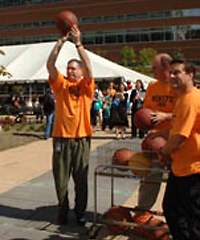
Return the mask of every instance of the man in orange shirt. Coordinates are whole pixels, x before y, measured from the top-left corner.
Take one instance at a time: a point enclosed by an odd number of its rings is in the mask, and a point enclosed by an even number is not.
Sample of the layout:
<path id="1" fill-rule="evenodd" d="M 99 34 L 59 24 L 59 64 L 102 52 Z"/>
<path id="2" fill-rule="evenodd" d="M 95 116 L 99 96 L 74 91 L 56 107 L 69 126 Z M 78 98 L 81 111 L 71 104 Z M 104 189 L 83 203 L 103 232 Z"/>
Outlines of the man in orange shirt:
<path id="1" fill-rule="evenodd" d="M 154 129 L 158 130 L 162 129 L 169 129 L 170 126 L 171 114 L 175 104 L 176 97 L 176 93 L 170 88 L 169 83 L 169 73 L 170 63 L 172 59 L 170 55 L 166 53 L 159 53 L 154 57 L 152 65 L 152 70 L 156 81 L 150 83 L 147 88 L 145 98 L 143 103 L 143 107 L 145 108 L 149 108 L 155 112 L 152 117 L 152 121 L 154 121 L 155 125 Z"/>
<path id="2" fill-rule="evenodd" d="M 170 123 L 172 115 L 172 111 L 175 105 L 176 95 L 175 91 L 170 88 L 169 84 L 169 80 L 170 74 L 169 76 L 170 63 L 172 59 L 170 55 L 166 53 L 160 53 L 155 55 L 152 64 L 152 70 L 156 81 L 151 82 L 148 86 L 146 92 L 145 98 L 143 104 L 143 108 L 148 108 L 156 112 L 152 115 L 152 121 L 156 122 L 153 132 L 151 129 L 151 138 L 159 135 L 158 131 L 168 129 L 170 128 Z M 139 189 L 138 204 L 138 208 L 145 209 L 149 209 L 153 206 L 156 201 L 160 188 L 162 180 L 162 173 L 156 172 L 149 175 L 151 176 L 146 177 L 144 181 L 140 185 Z M 155 167 L 159 167 L 153 161 Z M 154 183 L 156 180 L 157 184 Z"/>
<path id="3" fill-rule="evenodd" d="M 163 209 L 169 228 L 174 240 L 200 240 L 200 92 L 197 88 L 193 86 L 193 81 L 195 74 L 195 68 L 191 63 L 179 60 L 181 61 L 174 61 L 171 63 L 170 78 L 170 85 L 178 94 L 178 95 L 175 107 L 173 111 L 172 124 L 170 131 L 169 139 L 164 147 L 160 149 L 160 154 L 164 156 L 168 162 L 171 156 L 172 161 L 171 166 L 171 172 L 168 180 L 163 202 Z"/>
<path id="4" fill-rule="evenodd" d="M 77 26 L 74 25 L 70 32 L 58 39 L 47 61 L 47 67 L 49 74 L 49 82 L 55 94 L 56 111 L 55 112 L 55 119 L 52 136 L 53 136 L 53 173 L 58 200 L 59 208 L 58 220 L 59 224 L 63 224 L 67 223 L 68 219 L 69 202 L 68 197 L 68 183 L 71 173 L 74 181 L 75 191 L 75 204 L 74 209 L 76 217 L 77 223 L 81 225 L 85 224 L 84 214 L 87 206 L 88 192 L 88 182 L 87 184 L 90 147 L 90 139 L 92 135 L 92 131 L 90 123 L 90 110 L 93 98 L 94 90 L 94 80 L 92 76 L 90 63 L 89 59 L 81 42 L 81 34 Z M 67 77 L 64 77 L 58 70 L 55 65 L 59 53 L 64 43 L 68 38 L 70 33 L 71 34 L 81 61 L 73 59 L 68 62 L 67 69 Z"/>

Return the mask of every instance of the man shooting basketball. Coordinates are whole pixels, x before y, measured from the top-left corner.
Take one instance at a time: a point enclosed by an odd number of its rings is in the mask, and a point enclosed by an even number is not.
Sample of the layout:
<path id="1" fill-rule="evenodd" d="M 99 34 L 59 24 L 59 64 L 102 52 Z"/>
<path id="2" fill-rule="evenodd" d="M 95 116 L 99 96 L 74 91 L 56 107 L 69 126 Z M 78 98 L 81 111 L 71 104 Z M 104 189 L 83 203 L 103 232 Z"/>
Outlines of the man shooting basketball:
<path id="1" fill-rule="evenodd" d="M 93 98 L 94 90 L 94 81 L 91 70 L 90 61 L 81 42 L 81 34 L 77 26 L 73 25 L 70 32 L 58 39 L 47 61 L 47 68 L 50 76 L 49 81 L 55 94 L 56 105 L 55 120 L 52 136 L 53 136 L 53 173 L 58 200 L 59 206 L 59 211 L 58 220 L 59 224 L 65 224 L 68 220 L 69 203 L 68 196 L 68 184 L 71 173 L 73 178 L 75 187 L 75 203 L 74 210 L 76 217 L 77 223 L 81 225 L 85 224 L 84 214 L 87 206 L 88 192 L 88 185 L 87 181 L 88 175 L 89 156 L 90 148 L 90 139 L 92 135 L 92 131 L 90 123 L 90 110 Z M 74 43 L 81 61 L 72 58 L 68 63 L 67 68 L 67 75 L 65 78 L 56 67 L 55 63 L 62 47 L 65 41 L 67 41 L 69 34 L 72 34 Z"/>

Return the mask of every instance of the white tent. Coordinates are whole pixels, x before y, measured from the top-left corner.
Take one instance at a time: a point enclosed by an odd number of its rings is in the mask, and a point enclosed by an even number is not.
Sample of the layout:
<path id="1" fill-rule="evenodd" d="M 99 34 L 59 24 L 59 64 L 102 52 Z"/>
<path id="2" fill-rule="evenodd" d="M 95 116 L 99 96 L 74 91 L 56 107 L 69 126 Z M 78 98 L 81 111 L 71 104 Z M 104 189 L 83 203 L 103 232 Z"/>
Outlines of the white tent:
<path id="1" fill-rule="evenodd" d="M 1 56 L 1 65 L 5 66 L 8 72 L 12 74 L 11 78 L 4 76 L 0 76 L 0 81 L 12 82 L 15 81 L 24 81 L 28 82 L 35 81 L 43 81 L 48 79 L 48 74 L 46 68 L 46 62 L 51 50 L 52 50 L 56 42 L 49 42 L 47 43 L 27 44 L 23 45 L 5 46 L 1 46 L 0 49 L 4 51 L 6 54 L 5 56 Z M 137 79 L 141 79 L 145 86 L 153 79 L 145 75 L 139 73 L 135 71 L 131 70 L 97 55 L 87 50 L 91 62 L 93 74 L 95 78 L 113 78 L 122 77 L 130 80 L 134 83 Z M 72 58 L 78 58 L 77 50 L 72 42 L 66 42 L 63 47 L 61 51 L 57 60 L 56 64 L 59 70 L 64 74 L 66 73 L 66 66 L 68 61 Z"/>

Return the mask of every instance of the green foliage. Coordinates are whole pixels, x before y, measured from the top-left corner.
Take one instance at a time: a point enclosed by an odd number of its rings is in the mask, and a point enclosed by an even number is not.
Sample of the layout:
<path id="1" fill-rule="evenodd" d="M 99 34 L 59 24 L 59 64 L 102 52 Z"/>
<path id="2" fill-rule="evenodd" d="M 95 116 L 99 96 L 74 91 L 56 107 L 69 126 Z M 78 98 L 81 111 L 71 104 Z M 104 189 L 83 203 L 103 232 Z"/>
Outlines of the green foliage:
<path id="1" fill-rule="evenodd" d="M 102 57 L 106 57 L 107 53 L 106 50 L 101 49 L 97 49 L 96 51 L 96 55 L 97 54 Z"/>
<path id="2" fill-rule="evenodd" d="M 0 76 L 3 75 L 1 76 L 6 76 L 10 78 L 11 76 L 12 78 L 12 74 L 7 71 L 5 66 L 1 65 L 0 66 Z M 1 55 L 5 56 L 5 52 L 1 50 L 0 51 L 0 55 Z"/>
<path id="3" fill-rule="evenodd" d="M 172 54 L 172 58 L 175 59 L 183 59 L 184 58 L 184 54 L 180 48 L 179 48 L 175 50 L 174 50 Z"/>
<path id="4" fill-rule="evenodd" d="M 22 127 L 23 129 L 22 125 L 18 125 L 16 128 L 16 131 L 20 131 L 18 132 L 22 131 Z"/>
<path id="5" fill-rule="evenodd" d="M 140 64 L 138 66 L 138 71 L 144 74 L 151 75 L 151 66 L 153 59 L 153 58 L 157 53 L 157 51 L 155 49 L 151 48 L 142 48 L 144 49 L 140 50 L 139 55 L 139 62 Z"/>
<path id="6" fill-rule="evenodd" d="M 124 66 L 140 72 L 147 75 L 152 76 L 151 70 L 151 66 L 153 58 L 157 53 L 157 52 L 155 49 L 151 48 L 144 48 L 140 50 L 138 56 L 137 56 L 135 51 L 133 47 L 131 46 L 124 46 L 121 50 L 121 61 Z"/>
<path id="7" fill-rule="evenodd" d="M 25 127 L 27 124 L 28 123 L 22 123 L 18 125 L 17 124 L 16 130 L 18 131 L 22 131 Z"/>
<path id="8" fill-rule="evenodd" d="M 12 126 L 6 124 L 2 126 L 2 128 L 4 131 L 8 131 L 12 129 Z"/>
<path id="9" fill-rule="evenodd" d="M 150 66 L 152 63 L 153 58 L 157 53 L 157 51 L 155 49 L 151 48 L 142 48 L 144 49 L 140 50 L 139 54 L 140 58 L 140 64 L 143 66 Z"/>
<path id="10" fill-rule="evenodd" d="M 121 52 L 120 52 L 122 64 L 126 67 L 131 66 L 136 63 L 136 54 L 134 48 L 130 46 L 124 46 L 121 50 Z"/>
<path id="11" fill-rule="evenodd" d="M 45 131 L 46 123 L 41 123 L 43 124 L 40 124 L 38 128 L 35 128 L 35 131 L 38 132 L 44 132 Z"/>
<path id="12" fill-rule="evenodd" d="M 28 126 L 27 130 L 28 132 L 33 131 L 35 131 L 36 127 L 36 123 L 32 123 Z"/>

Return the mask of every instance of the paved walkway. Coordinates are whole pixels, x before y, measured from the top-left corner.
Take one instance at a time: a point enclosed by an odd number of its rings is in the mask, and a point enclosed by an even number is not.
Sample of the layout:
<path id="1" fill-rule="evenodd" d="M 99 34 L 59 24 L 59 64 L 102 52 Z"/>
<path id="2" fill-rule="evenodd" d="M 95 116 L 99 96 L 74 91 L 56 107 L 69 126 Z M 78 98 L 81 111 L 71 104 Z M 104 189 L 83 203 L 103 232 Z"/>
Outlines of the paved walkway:
<path id="1" fill-rule="evenodd" d="M 87 215 L 88 223 L 85 227 L 79 227 L 75 224 L 73 211 L 71 211 L 69 216 L 70 224 L 61 227 L 56 224 L 56 207 L 57 203 L 51 170 L 52 139 L 38 141 L 27 145 L 0 152 L 0 240 L 49 240 L 80 239 L 89 239 L 88 230 L 93 221 L 94 203 L 94 172 L 97 165 L 104 164 L 109 164 L 113 153 L 115 149 L 123 147 L 134 149 L 138 151 L 140 147 L 141 140 L 135 139 L 115 140 L 113 133 L 105 133 L 100 131 L 95 133 L 93 138 L 90 164 L 89 183 L 90 190 Z M 131 179 L 117 179 L 115 184 L 114 195 L 116 204 L 124 204 L 133 206 L 137 198 L 137 192 L 138 182 Z M 98 195 L 97 201 L 98 209 L 98 213 L 104 213 L 110 206 L 110 178 L 102 177 L 98 179 L 97 191 Z M 73 182 L 71 182 L 69 187 L 71 208 L 73 208 Z M 104 234 L 98 239 L 115 239 L 104 231 Z M 130 239 L 122 235 L 120 239 Z M 155 207 L 160 208 L 159 204 L 160 199 Z"/>

